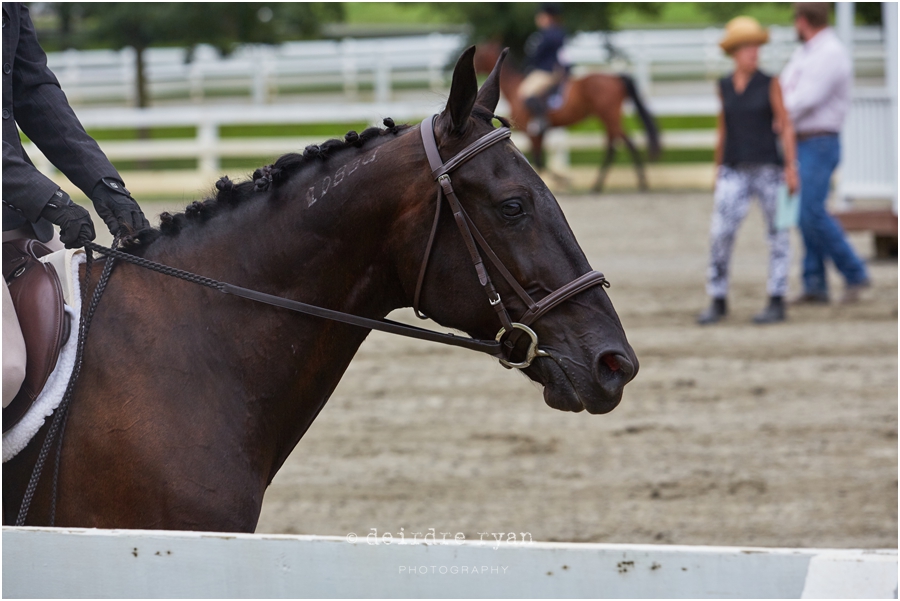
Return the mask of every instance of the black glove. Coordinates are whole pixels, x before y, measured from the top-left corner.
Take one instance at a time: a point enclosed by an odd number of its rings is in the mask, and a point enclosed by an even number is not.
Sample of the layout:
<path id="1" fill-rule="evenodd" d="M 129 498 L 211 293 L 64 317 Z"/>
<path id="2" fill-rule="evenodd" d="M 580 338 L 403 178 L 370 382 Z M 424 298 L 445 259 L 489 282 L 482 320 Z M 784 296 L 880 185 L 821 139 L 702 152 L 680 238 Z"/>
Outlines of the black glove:
<path id="1" fill-rule="evenodd" d="M 95 186 L 91 194 L 91 198 L 98 214 L 104 221 L 113 235 L 119 234 L 120 225 L 125 226 L 125 233 L 131 234 L 150 227 L 148 222 L 138 204 L 132 197 L 122 182 L 111 178 L 102 178 Z"/>
<path id="2" fill-rule="evenodd" d="M 78 248 L 95 238 L 95 230 L 89 212 L 84 208 L 73 203 L 68 195 L 59 189 L 41 211 L 41 217 L 60 227 L 60 239 L 64 244 L 66 248 Z"/>

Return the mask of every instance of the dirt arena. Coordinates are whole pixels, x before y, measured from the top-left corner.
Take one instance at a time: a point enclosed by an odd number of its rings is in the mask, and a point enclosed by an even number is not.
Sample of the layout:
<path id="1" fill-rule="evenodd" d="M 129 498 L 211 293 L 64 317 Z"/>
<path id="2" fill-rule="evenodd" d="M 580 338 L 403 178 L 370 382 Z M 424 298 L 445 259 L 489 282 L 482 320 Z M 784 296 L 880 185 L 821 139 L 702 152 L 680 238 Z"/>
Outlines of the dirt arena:
<path id="1" fill-rule="evenodd" d="M 704 329 L 693 324 L 695 314 L 705 305 L 704 278 L 711 193 L 560 196 L 560 202 L 590 262 L 613 282 L 610 294 L 642 366 L 617 410 L 605 416 L 563 413 L 547 407 L 537 386 L 481 354 L 374 333 L 366 341 L 328 405 L 275 479 L 266 496 L 257 532 L 337 535 L 379 533 L 462 532 L 468 540 L 497 533 L 530 533 L 534 540 L 591 542 L 822 547 L 896 547 L 898 543 L 897 382 L 897 262 L 873 262 L 871 237 L 855 234 L 851 241 L 869 261 L 874 286 L 859 305 L 792 309 L 786 324 L 758 328 L 748 321 L 765 303 L 766 252 L 759 209 L 754 207 L 739 235 L 734 259 L 730 317 L 726 323 Z M 799 238 L 794 239 L 793 293 L 799 284 Z M 843 283 L 832 271 L 833 296 L 838 297 Z"/>

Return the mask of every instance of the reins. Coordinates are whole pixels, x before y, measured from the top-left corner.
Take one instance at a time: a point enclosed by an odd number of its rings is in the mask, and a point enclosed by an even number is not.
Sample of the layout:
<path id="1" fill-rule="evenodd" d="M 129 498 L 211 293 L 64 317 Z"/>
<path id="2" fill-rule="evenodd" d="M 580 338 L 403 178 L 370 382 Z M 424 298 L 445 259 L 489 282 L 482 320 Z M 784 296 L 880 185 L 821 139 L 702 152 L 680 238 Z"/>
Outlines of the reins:
<path id="1" fill-rule="evenodd" d="M 76 343 L 75 363 L 62 400 L 55 411 L 25 491 L 15 525 L 24 526 L 31 503 L 47 459 L 54 444 L 57 443 L 52 486 L 49 526 L 54 526 L 58 493 L 57 487 L 63 437 L 68 416 L 68 410 L 83 363 L 84 344 L 95 312 L 113 269 L 114 260 L 108 260 L 88 304 L 88 289 L 91 278 L 93 259 L 91 249 L 97 248 L 118 253 L 115 249 L 118 243 L 118 236 L 113 239 L 112 248 L 108 249 L 91 243 L 86 244 L 85 282 L 81 288 L 81 313 Z"/>
<path id="2" fill-rule="evenodd" d="M 362 317 L 308 304 L 219 281 L 158 263 L 114 249 L 104 247 L 91 242 L 84 247 L 114 258 L 119 259 L 159 273 L 208 287 L 219 292 L 283 308 L 297 312 L 361 327 L 428 341 L 466 348 L 496 356 L 501 354 L 500 344 L 496 341 L 480 340 L 455 335 L 436 332 L 385 319 L 379 320 Z"/>
<path id="3" fill-rule="evenodd" d="M 537 335 L 529 326 L 537 319 L 569 298 L 595 285 L 609 287 L 609 283 L 601 272 L 590 271 L 549 294 L 539 301 L 534 301 L 517 281 L 490 247 L 462 206 L 453 188 L 450 173 L 487 148 L 510 137 L 510 129 L 505 127 L 495 129 L 481 137 L 445 162 L 441 159 L 433 129 L 436 114 L 420 123 L 421 136 L 432 174 L 438 185 L 434 220 L 415 289 L 413 308 L 418 317 L 426 319 L 419 309 L 422 290 L 442 208 L 442 198 L 446 198 L 489 303 L 497 314 L 501 327 L 494 340 L 484 340 L 436 332 L 385 319 L 373 319 L 324 308 L 245 288 L 165 265 L 118 250 L 118 236 L 109 249 L 90 241 L 84 245 L 87 255 L 84 284 L 82 288 L 82 314 L 78 331 L 75 365 L 62 401 L 55 412 L 25 492 L 16 521 L 17 527 L 24 524 L 45 463 L 53 445 L 57 443 L 50 513 L 50 526 L 55 522 L 58 476 L 63 437 L 70 403 L 82 367 L 84 343 L 95 311 L 117 259 L 172 277 L 210 288 L 219 292 L 313 316 L 373 330 L 482 352 L 495 357 L 507 368 L 525 369 L 538 357 L 550 357 L 547 353 L 539 348 Z M 517 323 L 512 320 L 484 265 L 482 251 L 528 308 Z M 87 299 L 93 259 L 92 251 L 105 255 L 108 259 L 88 304 Z M 530 344 L 524 361 L 514 362 L 509 359 L 521 333 L 530 336 Z"/>

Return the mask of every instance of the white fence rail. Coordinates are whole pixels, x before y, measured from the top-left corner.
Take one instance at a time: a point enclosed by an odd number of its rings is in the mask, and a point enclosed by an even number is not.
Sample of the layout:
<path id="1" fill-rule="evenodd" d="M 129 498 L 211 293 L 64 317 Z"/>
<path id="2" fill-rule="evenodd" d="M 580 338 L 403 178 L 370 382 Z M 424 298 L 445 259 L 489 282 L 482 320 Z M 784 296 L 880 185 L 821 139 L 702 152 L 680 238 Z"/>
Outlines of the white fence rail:
<path id="1" fill-rule="evenodd" d="M 158 100 L 173 97 L 202 101 L 210 96 L 242 96 L 262 105 L 305 90 L 328 89 L 342 91 L 347 102 L 357 101 L 361 87 L 371 87 L 376 103 L 391 100 L 398 85 L 440 90 L 446 86 L 446 71 L 466 41 L 461 34 L 433 34 L 422 36 L 285 43 L 277 46 L 246 45 L 224 58 L 209 46 L 199 46 L 190 58 L 185 48 L 151 48 L 144 54 L 150 95 Z M 710 80 L 727 72 L 731 63 L 717 46 L 723 32 L 719 27 L 694 30 L 662 30 L 582 33 L 572 37 L 565 50 L 568 60 L 580 69 L 610 68 L 635 74 L 644 95 L 655 95 L 654 82 L 665 80 Z M 74 104 L 103 102 L 135 105 L 135 50 L 127 48 L 120 51 L 69 51 L 48 54 L 48 62 Z M 858 27 L 854 29 L 854 57 L 857 74 L 880 76 L 884 67 L 884 44 L 880 27 Z M 777 73 L 784 66 L 797 43 L 793 27 L 770 27 L 772 41 L 761 49 L 761 66 Z"/>
<path id="2" fill-rule="evenodd" d="M 150 531 L 126 531 L 3 527 L 3 596 L 7 598 L 229 598 L 244 597 L 267 598 L 469 598 L 473 597 L 522 598 L 897 598 L 897 550 L 847 550 L 542 543 L 507 543 L 455 540 L 456 535 L 428 544 L 375 544 L 362 536 L 353 542 L 337 537 L 254 535 Z"/>

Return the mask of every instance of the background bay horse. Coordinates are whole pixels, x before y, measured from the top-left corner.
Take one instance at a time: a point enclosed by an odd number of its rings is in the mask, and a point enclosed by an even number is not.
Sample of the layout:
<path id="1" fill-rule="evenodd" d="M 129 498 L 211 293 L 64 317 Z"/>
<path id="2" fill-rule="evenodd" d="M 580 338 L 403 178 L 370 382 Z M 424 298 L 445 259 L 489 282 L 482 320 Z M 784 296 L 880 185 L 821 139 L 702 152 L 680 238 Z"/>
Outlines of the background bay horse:
<path id="1" fill-rule="evenodd" d="M 568 80 L 564 85 L 564 99 L 561 107 L 548 109 L 547 116 L 551 127 L 560 127 L 577 123 L 591 116 L 596 116 L 605 127 L 607 138 L 606 155 L 601 165 L 593 190 L 598 192 L 602 190 L 609 169 L 615 158 L 616 144 L 620 139 L 629 151 L 634 162 L 640 189 L 646 191 L 647 185 L 643 162 L 638 150 L 623 128 L 622 105 L 627 98 L 631 99 L 646 131 L 648 142 L 648 157 L 652 160 L 658 159 L 661 151 L 658 128 L 653 117 L 644 105 L 630 76 L 596 73 Z M 524 98 L 519 97 L 518 88 L 525 76 L 507 61 L 500 75 L 500 88 L 510 105 L 513 124 L 524 131 L 531 117 Z M 475 59 L 476 72 L 490 72 L 500 54 L 502 46 L 495 42 L 479 44 Z M 529 136 L 536 168 L 544 168 L 543 136 Z"/>
<path id="2" fill-rule="evenodd" d="M 84 366 L 69 413 L 62 450 L 55 525 L 75 527 L 138 528 L 253 532 L 266 488 L 327 401 L 369 330 L 258 304 L 118 261 L 96 313 L 85 345 Z M 374 128 L 285 156 L 240 184 L 220 179 L 215 197 L 190 205 L 184 214 L 161 216 L 161 229 L 142 234 L 129 252 L 160 263 L 252 289 L 356 315 L 380 319 L 394 309 L 412 305 L 425 249 L 435 223 L 434 249 L 424 279 L 419 307 L 437 323 L 491 340 L 498 330 L 497 315 L 487 302 L 464 241 L 451 216 L 435 222 L 435 183 L 418 126 L 396 126 L 386 119 L 387 129 Z M 508 139 L 487 148 L 453 172 L 453 183 L 467 214 L 518 283 L 536 299 L 591 271 L 554 197 Z M 563 411 L 609 412 L 620 402 L 624 388 L 639 366 L 607 293 L 596 285 L 569 299 L 533 323 L 546 354 L 522 371 L 544 387 L 545 403 Z M 479 92 L 473 65 L 474 48 L 467 50 L 456 65 L 448 102 L 432 128 L 444 161 L 495 129 L 491 122 L 499 96 L 498 65 Z M 3 469 L 4 524 L 14 521 L 46 428 Z M 45 525 L 49 522 L 52 477 L 43 474 L 26 525 Z M 486 264 L 511 314 L 520 317 L 526 308 L 492 264 Z"/>

